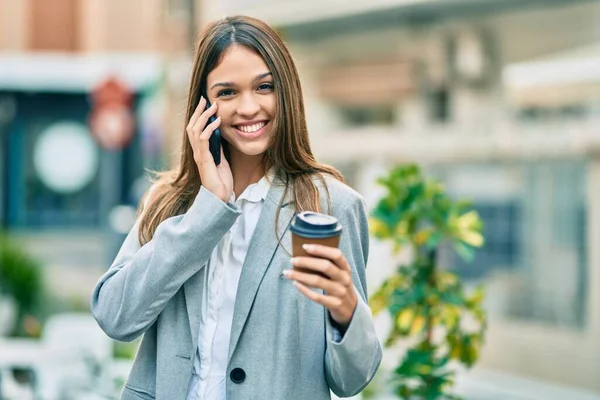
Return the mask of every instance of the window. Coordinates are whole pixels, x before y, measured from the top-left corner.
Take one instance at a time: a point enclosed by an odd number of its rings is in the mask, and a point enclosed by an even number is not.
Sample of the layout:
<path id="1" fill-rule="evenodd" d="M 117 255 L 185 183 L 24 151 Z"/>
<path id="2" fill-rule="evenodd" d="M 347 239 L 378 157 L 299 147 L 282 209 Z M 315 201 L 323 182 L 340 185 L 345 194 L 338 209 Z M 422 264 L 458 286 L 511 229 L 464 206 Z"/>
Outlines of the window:
<path id="1" fill-rule="evenodd" d="M 428 95 L 429 113 L 429 117 L 432 122 L 437 123 L 442 123 L 449 122 L 451 118 L 450 107 L 450 94 L 448 88 L 442 87 L 430 91 Z"/>
<path id="2" fill-rule="evenodd" d="M 74 117 L 57 119 L 50 116 L 40 116 L 29 120 L 21 134 L 20 145 L 13 141 L 13 165 L 20 164 L 20 168 L 10 168 L 18 173 L 11 179 L 20 180 L 20 189 L 10 194 L 19 198 L 18 207 L 13 200 L 9 213 L 13 226 L 32 227 L 53 227 L 57 226 L 84 227 L 100 225 L 99 202 L 101 198 L 99 168 L 99 151 L 85 127 Z M 69 135 L 69 125 L 80 128 L 81 132 L 86 132 L 87 136 L 75 133 Z M 63 163 L 60 158 L 68 158 L 70 166 Z M 27 155 L 19 161 L 18 154 Z M 15 151 L 21 146 L 21 151 Z M 72 162 L 78 160 L 82 162 Z"/>
<path id="3" fill-rule="evenodd" d="M 139 134 L 135 136 L 130 145 L 121 151 L 102 151 L 89 136 L 86 125 L 89 106 L 87 96 L 83 94 L 41 93 L 15 94 L 18 112 L 12 123 L 8 127 L 7 164 L 2 191 L 6 195 L 5 209 L 6 225 L 10 228 L 31 229 L 82 228 L 97 228 L 103 224 L 109 211 L 116 205 L 133 203 L 140 199 L 131 197 L 133 182 L 144 174 Z"/>
<path id="4" fill-rule="evenodd" d="M 586 161 L 582 159 L 513 164 L 480 164 L 445 166 L 433 171 L 445 184 L 453 198 L 470 199 L 484 222 L 485 245 L 477 252 L 473 263 L 467 264 L 448 248 L 440 252 L 440 261 L 464 278 L 467 285 L 481 283 L 485 284 L 487 295 L 487 306 L 491 316 L 536 322 L 554 326 L 581 328 L 585 325 L 588 293 L 586 283 L 588 278 L 587 247 Z"/>
<path id="5" fill-rule="evenodd" d="M 49 51 L 76 51 L 79 47 L 78 39 L 79 35 L 78 28 L 78 18 L 79 13 L 78 0 L 30 0 L 30 47 L 32 50 Z"/>
<path id="6" fill-rule="evenodd" d="M 511 270 L 521 257 L 522 247 L 522 241 L 520 237 L 520 228 L 519 223 L 522 218 L 522 212 L 520 204 L 516 201 L 496 202 L 477 202 L 473 207 L 479 214 L 484 224 L 485 246 L 478 251 L 472 263 L 466 263 L 453 252 L 451 265 L 463 277 L 469 279 L 477 279 L 491 273 L 494 269 L 505 270 Z"/>
<path id="7" fill-rule="evenodd" d="M 553 121 L 564 121 L 573 120 L 577 121 L 587 117 L 591 114 L 592 110 L 590 105 L 578 104 L 573 104 L 571 105 L 563 105 L 555 107 L 548 107 L 532 106 L 519 108 L 516 112 L 516 116 L 519 121 L 528 122 Z"/>
<path id="8" fill-rule="evenodd" d="M 357 105 L 355 106 L 342 106 L 338 107 L 338 111 L 343 124 L 346 127 L 360 127 L 376 125 L 383 126 L 393 125 L 395 121 L 394 109 L 392 105 L 369 105 L 361 106 Z"/>
<path id="9" fill-rule="evenodd" d="M 167 19 L 172 18 L 176 20 L 181 21 L 189 22 L 190 13 L 194 12 L 195 6 L 196 5 L 194 0 L 163 0 L 163 8 L 164 12 L 163 14 Z"/>

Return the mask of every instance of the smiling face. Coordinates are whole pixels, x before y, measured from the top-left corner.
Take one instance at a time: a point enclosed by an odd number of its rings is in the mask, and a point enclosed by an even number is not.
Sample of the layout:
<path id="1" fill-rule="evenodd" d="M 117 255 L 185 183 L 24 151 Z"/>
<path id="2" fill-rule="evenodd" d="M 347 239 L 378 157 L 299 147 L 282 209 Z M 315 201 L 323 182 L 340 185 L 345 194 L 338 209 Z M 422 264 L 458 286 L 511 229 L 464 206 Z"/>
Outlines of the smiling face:
<path id="1" fill-rule="evenodd" d="M 276 104 L 276 99 L 272 74 L 265 62 L 258 54 L 241 45 L 232 45 L 223 55 L 221 60 L 218 64 L 207 76 L 207 95 L 211 103 L 217 102 L 218 108 L 217 114 L 221 119 L 220 129 L 223 136 L 230 145 L 230 151 L 233 158 L 237 155 L 254 156 L 261 156 L 267 149 L 273 132 L 272 128 Z"/>

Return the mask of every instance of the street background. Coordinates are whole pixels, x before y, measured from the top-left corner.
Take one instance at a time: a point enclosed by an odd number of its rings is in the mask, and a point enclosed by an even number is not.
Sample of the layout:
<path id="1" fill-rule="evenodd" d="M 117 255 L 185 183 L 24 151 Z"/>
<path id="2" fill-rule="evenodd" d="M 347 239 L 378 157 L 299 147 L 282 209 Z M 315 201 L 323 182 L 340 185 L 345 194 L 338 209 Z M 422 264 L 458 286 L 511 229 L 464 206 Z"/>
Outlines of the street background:
<path id="1" fill-rule="evenodd" d="M 468 399 L 600 399 L 600 155 L 600 1 L 587 0 L 101 0 L 0 0 L 0 227 L 41 265 L 45 298 L 44 312 L 26 319 L 21 333 L 44 338 L 52 317 L 66 316 L 62 323 L 84 326 L 91 291 L 98 277 L 108 268 L 132 222 L 139 199 L 148 185 L 146 169 L 165 169 L 178 160 L 193 45 L 205 22 L 228 15 L 245 14 L 264 19 L 281 33 L 293 54 L 301 75 L 312 147 L 319 160 L 336 166 L 372 208 L 382 192 L 374 181 L 397 163 L 415 162 L 444 183 L 451 196 L 470 199 L 485 223 L 486 244 L 469 266 L 449 252 L 442 253 L 442 262 L 462 275 L 468 288 L 484 282 L 490 323 L 481 360 L 473 371 L 460 373 L 458 391 Z M 107 351 L 99 355 L 100 364 L 86 364 L 93 379 L 69 393 L 69 368 L 37 381 L 48 398 L 112 398 L 101 379 L 111 379 L 117 388 L 136 346 L 116 344 L 90 332 Z M 389 246 L 373 241 L 367 273 L 371 290 L 394 270 Z M 32 378 L 25 370 L 0 381 L 8 398 L 30 398 Z M 10 300 L 2 301 L 0 289 L 0 328 L 11 320 Z M 386 350 L 383 370 L 394 366 L 403 349 Z M 375 320 L 383 338 L 390 324 L 384 315 Z M 110 377 L 100 372 L 103 365 L 113 365 Z M 19 341 L 22 358 L 31 346 Z M 3 368 L 0 340 L 0 377 Z"/>

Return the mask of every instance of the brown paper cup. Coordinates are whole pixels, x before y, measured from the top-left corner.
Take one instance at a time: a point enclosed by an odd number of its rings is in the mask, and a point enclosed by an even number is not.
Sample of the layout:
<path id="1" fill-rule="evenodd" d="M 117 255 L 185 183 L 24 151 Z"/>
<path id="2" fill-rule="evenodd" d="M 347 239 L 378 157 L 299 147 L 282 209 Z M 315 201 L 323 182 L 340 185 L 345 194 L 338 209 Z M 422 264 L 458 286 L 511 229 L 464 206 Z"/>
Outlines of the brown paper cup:
<path id="1" fill-rule="evenodd" d="M 339 247 L 340 235 L 333 236 L 325 238 L 308 238 L 301 236 L 292 233 L 293 256 L 296 257 L 302 256 L 305 257 L 314 257 L 306 252 L 302 246 L 305 244 L 317 244 L 332 247 Z M 315 273 L 314 271 L 301 268 L 293 267 L 293 269 L 301 272 L 310 273 Z M 319 275 L 323 274 L 318 273 Z"/>

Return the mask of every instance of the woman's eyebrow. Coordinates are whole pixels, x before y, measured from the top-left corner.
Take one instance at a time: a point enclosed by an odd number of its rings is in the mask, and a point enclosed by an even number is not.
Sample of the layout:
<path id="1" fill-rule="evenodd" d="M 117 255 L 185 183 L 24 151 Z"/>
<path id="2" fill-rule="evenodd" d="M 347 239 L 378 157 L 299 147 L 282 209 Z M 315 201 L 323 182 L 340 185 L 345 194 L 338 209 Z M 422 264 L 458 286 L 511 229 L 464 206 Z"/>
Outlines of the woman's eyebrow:
<path id="1" fill-rule="evenodd" d="M 216 87 L 224 87 L 229 88 L 235 86 L 235 84 L 231 82 L 219 82 L 212 85 L 210 89 L 212 89 Z"/>
<path id="2" fill-rule="evenodd" d="M 255 81 L 261 80 L 266 77 L 268 76 L 272 76 L 272 73 L 270 72 L 264 72 L 266 73 L 259 74 L 255 79 Z"/>
<path id="3" fill-rule="evenodd" d="M 230 88 L 236 86 L 235 83 L 231 82 L 220 82 L 213 84 L 210 89 L 212 90 L 213 88 L 217 87 L 221 87 Z M 260 74 L 255 77 L 254 81 L 258 81 L 263 79 L 268 76 L 272 76 L 272 72 L 266 72 L 261 74 Z"/>

